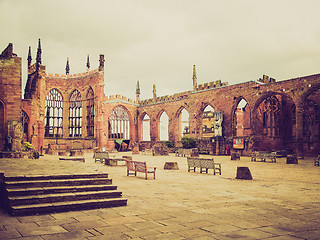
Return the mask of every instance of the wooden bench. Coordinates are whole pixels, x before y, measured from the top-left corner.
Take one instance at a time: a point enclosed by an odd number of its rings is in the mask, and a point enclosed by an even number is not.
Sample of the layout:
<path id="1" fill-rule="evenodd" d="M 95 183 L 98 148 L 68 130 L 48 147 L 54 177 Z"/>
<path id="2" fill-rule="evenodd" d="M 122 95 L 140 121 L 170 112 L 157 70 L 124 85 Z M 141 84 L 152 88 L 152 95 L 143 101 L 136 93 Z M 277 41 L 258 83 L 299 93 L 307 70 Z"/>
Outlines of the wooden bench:
<path id="1" fill-rule="evenodd" d="M 276 162 L 276 152 L 266 152 L 256 151 L 252 153 L 251 157 L 251 161 L 257 161 L 266 162 L 267 158 L 268 159 L 272 162 Z"/>
<path id="2" fill-rule="evenodd" d="M 94 154 L 94 156 L 95 162 L 100 161 L 102 163 L 106 161 L 108 159 L 110 159 L 109 154 L 108 152 L 104 152 L 96 151 Z"/>
<path id="3" fill-rule="evenodd" d="M 221 175 L 221 164 L 219 163 L 215 163 L 213 158 L 207 159 L 209 158 L 200 158 L 188 157 L 187 159 L 188 167 L 188 171 L 189 173 L 192 169 L 195 173 L 196 169 L 196 168 L 200 168 L 200 173 L 204 172 L 204 170 L 207 174 L 209 169 L 213 169 L 213 174 L 215 175 L 216 173 L 220 175 Z"/>
<path id="4" fill-rule="evenodd" d="M 127 176 L 132 175 L 137 176 L 137 172 L 140 172 L 145 173 L 145 178 L 147 181 L 148 177 L 148 173 L 153 173 L 155 180 L 156 167 L 152 168 L 152 169 L 150 168 L 148 169 L 146 162 L 141 162 L 128 160 L 127 163 Z"/>
<path id="5" fill-rule="evenodd" d="M 144 149 L 143 151 L 142 149 L 142 154 L 149 155 L 153 155 L 153 153 L 152 149 Z"/>
<path id="6" fill-rule="evenodd" d="M 319 155 L 315 158 L 314 162 L 314 166 L 320 166 L 319 163 L 320 159 L 320 155 Z"/>
<path id="7" fill-rule="evenodd" d="M 68 157 L 66 158 L 59 158 L 59 160 L 73 161 L 84 162 L 85 162 L 85 158 L 79 158 L 75 157 L 77 158 Z"/>
<path id="8" fill-rule="evenodd" d="M 184 151 L 184 149 L 180 148 L 181 149 L 177 149 L 175 152 L 175 156 L 178 157 L 184 157 L 185 156 Z"/>
<path id="9" fill-rule="evenodd" d="M 183 157 L 198 157 L 199 155 L 198 149 L 197 148 L 187 149 L 180 148 L 175 151 L 175 156 L 180 157 L 180 156 Z"/>

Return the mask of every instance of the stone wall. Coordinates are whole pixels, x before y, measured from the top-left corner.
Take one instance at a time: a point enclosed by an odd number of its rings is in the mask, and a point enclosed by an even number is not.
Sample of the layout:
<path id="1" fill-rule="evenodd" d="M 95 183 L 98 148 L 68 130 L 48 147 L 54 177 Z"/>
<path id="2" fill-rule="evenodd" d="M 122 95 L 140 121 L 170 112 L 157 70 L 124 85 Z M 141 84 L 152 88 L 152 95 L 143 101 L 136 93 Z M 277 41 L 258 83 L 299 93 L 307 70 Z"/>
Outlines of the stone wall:
<path id="1" fill-rule="evenodd" d="M 0 150 L 4 150 L 5 138 L 6 136 L 15 133 L 8 128 L 14 123 L 15 126 L 21 123 L 21 58 L 16 56 L 13 52 L 13 47 L 10 43 L 7 48 L 4 50 L 0 56 L 0 101 L 2 106 L 0 108 L 1 113 L 0 116 Z M 12 150 L 17 150 L 21 149 L 21 144 L 17 142 L 15 137 L 15 143 Z"/>

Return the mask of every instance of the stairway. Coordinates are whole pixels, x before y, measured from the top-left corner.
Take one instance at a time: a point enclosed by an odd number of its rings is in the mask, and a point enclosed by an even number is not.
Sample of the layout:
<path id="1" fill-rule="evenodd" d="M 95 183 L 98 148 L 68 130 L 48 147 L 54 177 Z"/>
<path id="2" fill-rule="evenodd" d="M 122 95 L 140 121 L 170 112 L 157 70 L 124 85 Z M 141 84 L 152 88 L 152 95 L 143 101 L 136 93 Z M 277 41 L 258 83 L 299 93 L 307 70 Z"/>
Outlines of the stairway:
<path id="1" fill-rule="evenodd" d="M 1 196 L 2 204 L 11 215 L 31 215 L 44 213 L 61 212 L 80 210 L 115 207 L 127 205 L 127 199 L 122 198 L 122 192 L 117 191 L 117 186 L 111 185 L 113 180 L 108 178 L 108 174 L 74 174 L 72 175 L 55 175 L 33 176 L 27 176 L 5 177 L 2 174 L 1 189 Z"/>

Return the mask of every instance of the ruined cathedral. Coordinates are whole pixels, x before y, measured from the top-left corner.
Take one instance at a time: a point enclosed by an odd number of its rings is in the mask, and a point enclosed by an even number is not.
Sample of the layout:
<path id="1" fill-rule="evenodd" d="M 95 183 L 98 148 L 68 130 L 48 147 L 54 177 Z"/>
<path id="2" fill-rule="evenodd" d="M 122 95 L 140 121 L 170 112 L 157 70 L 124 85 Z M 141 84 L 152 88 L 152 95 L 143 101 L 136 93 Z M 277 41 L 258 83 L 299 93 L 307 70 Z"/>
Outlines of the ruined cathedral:
<path id="1" fill-rule="evenodd" d="M 253 150 L 265 151 L 292 150 L 299 156 L 319 154 L 320 136 L 320 113 L 319 109 L 320 99 L 320 74 L 313 75 L 278 81 L 265 75 L 260 79 L 232 85 L 219 81 L 221 80 L 198 85 L 195 66 L 189 81 L 193 80 L 193 89 L 168 96 L 157 96 L 155 88 L 151 99 L 140 99 L 139 81 L 137 84 L 135 101 L 119 95 L 105 96 L 104 89 L 104 76 L 105 62 L 104 55 L 100 55 L 98 69 L 90 69 L 89 56 L 87 60 L 87 71 L 76 74 L 69 74 L 69 63 L 67 63 L 65 75 L 47 73 L 41 58 L 42 51 L 40 39 L 34 64 L 29 47 L 28 66 L 28 75 L 23 98 L 22 89 L 21 58 L 13 53 L 13 44 L 9 44 L 0 55 L 0 151 L 6 151 L 9 142 L 13 151 L 19 152 L 23 142 L 29 142 L 41 153 L 57 154 L 78 149 L 89 152 L 98 149 L 113 150 L 148 149 L 160 142 L 160 119 L 163 113 L 168 116 L 168 139 L 177 147 L 181 146 L 181 139 L 183 135 L 195 138 L 199 149 L 211 154 L 222 155 L 229 149 L 242 155 L 249 155 Z M 182 111 L 187 113 L 187 121 L 182 121 Z M 148 132 L 142 127 L 148 123 Z M 207 112 L 208 106 L 213 110 Z M 148 139 L 143 138 L 147 133 Z"/>

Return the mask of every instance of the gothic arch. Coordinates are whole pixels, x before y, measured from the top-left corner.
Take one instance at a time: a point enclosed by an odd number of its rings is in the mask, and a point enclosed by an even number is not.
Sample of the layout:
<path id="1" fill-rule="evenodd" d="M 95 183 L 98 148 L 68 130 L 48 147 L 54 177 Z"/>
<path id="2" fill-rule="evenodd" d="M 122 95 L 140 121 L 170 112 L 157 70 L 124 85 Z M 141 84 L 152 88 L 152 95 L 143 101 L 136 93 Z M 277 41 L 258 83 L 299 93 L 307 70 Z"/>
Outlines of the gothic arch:
<path id="1" fill-rule="evenodd" d="M 169 116 L 167 112 L 163 109 L 158 113 L 157 117 L 158 127 L 158 140 L 162 141 L 163 140 L 169 140 Z"/>
<path id="2" fill-rule="evenodd" d="M 214 117 L 213 112 L 215 112 L 215 111 L 214 107 L 210 104 L 201 104 L 204 106 L 200 109 L 202 110 L 199 115 L 200 115 L 201 127 L 200 131 L 201 133 L 201 137 L 213 137 L 214 133 Z"/>
<path id="3" fill-rule="evenodd" d="M 62 137 L 63 131 L 63 97 L 61 93 L 57 88 L 53 88 L 47 93 L 45 103 L 45 137 Z"/>
<path id="4" fill-rule="evenodd" d="M 299 125 L 298 121 L 297 123 L 300 127 L 300 133 L 298 134 L 301 138 L 302 144 L 301 148 L 302 148 L 304 152 L 307 152 L 315 154 L 319 154 L 320 140 L 320 84 L 316 84 L 313 86 L 310 84 L 308 89 L 303 93 L 301 97 L 300 102 L 298 102 L 298 108 L 297 112 L 302 113 L 302 117 L 300 119 L 297 115 L 297 121 L 301 120 Z"/>
<path id="5" fill-rule="evenodd" d="M 150 130 L 151 126 L 150 117 L 146 112 L 143 112 L 140 118 L 141 119 L 140 123 L 141 134 L 140 139 L 143 141 L 150 141 L 151 137 L 150 134 Z"/>
<path id="6" fill-rule="evenodd" d="M 81 94 L 79 90 L 76 89 L 71 92 L 69 99 L 69 137 L 82 137 L 82 122 L 83 100 Z"/>
<path id="7" fill-rule="evenodd" d="M 293 109 L 294 103 L 291 97 L 284 93 L 280 92 L 265 92 L 256 102 L 254 108 L 252 112 L 252 135 L 258 136 L 255 149 L 258 150 L 274 150 L 286 148 L 292 148 L 288 145 L 292 144 L 292 134 L 295 130 L 294 117 Z M 272 139 L 273 145 L 268 146 L 267 142 Z"/>
<path id="8" fill-rule="evenodd" d="M 108 119 L 108 123 L 109 139 L 124 139 L 129 140 L 130 138 L 130 132 L 131 120 L 130 113 L 126 107 L 122 105 L 116 105 L 109 114 Z"/>
<path id="9" fill-rule="evenodd" d="M 94 136 L 95 124 L 95 104 L 94 100 L 95 98 L 93 90 L 90 86 L 89 88 L 86 95 L 86 116 L 87 120 L 86 124 L 87 132 L 87 136 Z"/>
<path id="10" fill-rule="evenodd" d="M 183 106 L 181 106 L 176 112 L 174 116 L 175 116 L 176 126 L 176 133 L 177 141 L 181 141 L 181 137 L 190 134 L 190 114 L 188 110 Z"/>
<path id="11" fill-rule="evenodd" d="M 231 117 L 232 121 L 231 122 L 232 136 L 247 136 L 251 135 L 249 130 L 251 127 L 251 108 L 249 103 L 246 98 L 245 98 L 241 96 L 237 98 L 236 97 L 234 105 L 232 106 Z M 241 135 L 239 129 L 239 128 L 242 127 L 243 131 Z"/>
<path id="12" fill-rule="evenodd" d="M 23 131 L 23 141 L 25 142 L 29 142 L 29 127 L 30 119 L 26 112 L 23 110 L 21 110 L 21 115 Z"/>

